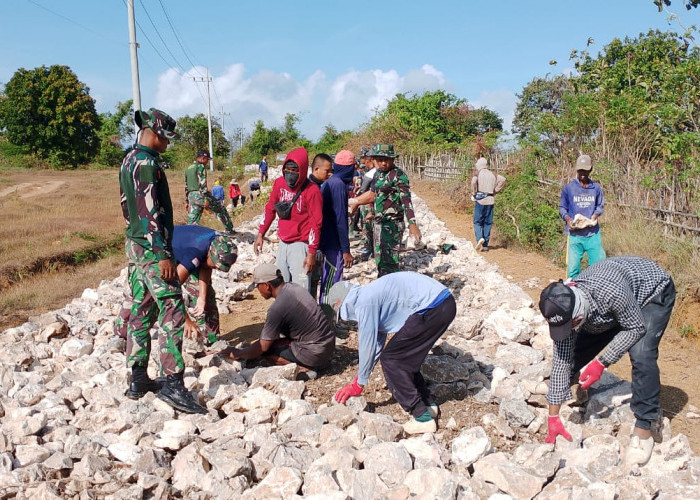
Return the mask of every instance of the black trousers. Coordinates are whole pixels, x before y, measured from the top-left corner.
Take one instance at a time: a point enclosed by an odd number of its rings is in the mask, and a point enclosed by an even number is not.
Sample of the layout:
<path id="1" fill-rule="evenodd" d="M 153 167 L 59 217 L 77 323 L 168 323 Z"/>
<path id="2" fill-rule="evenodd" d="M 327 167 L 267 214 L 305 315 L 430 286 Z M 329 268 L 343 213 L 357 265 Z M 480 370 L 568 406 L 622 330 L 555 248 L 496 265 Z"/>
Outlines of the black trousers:
<path id="1" fill-rule="evenodd" d="M 676 295 L 675 285 L 671 279 L 668 285 L 641 309 L 646 333 L 629 351 L 632 368 L 632 398 L 630 406 L 636 418 L 636 426 L 642 429 L 650 429 L 651 423 L 659 419 L 662 415 L 659 399 L 660 389 L 660 377 L 658 365 L 658 347 L 671 315 Z M 599 334 L 589 334 L 584 330 L 578 334 L 575 350 L 575 358 L 572 373 L 572 382 L 578 381 L 578 372 L 604 349 L 619 332 L 620 328 Z"/>
<path id="2" fill-rule="evenodd" d="M 432 347 L 446 330 L 454 319 L 456 314 L 456 303 L 454 297 L 450 296 L 442 304 L 421 314 L 416 313 L 408 317 L 405 323 L 387 344 L 381 353 L 380 358 L 386 382 L 393 396 L 403 409 L 416 417 L 421 415 L 427 411 L 427 407 L 432 401 L 425 381 L 420 372 L 420 367 Z"/>

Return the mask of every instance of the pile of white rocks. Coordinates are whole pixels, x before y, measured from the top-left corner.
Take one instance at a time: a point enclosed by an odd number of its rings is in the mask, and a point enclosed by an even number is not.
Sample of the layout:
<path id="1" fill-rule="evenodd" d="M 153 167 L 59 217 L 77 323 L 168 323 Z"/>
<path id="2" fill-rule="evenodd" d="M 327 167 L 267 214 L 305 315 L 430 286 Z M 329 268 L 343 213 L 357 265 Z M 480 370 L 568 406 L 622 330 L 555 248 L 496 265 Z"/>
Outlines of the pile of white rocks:
<path id="1" fill-rule="evenodd" d="M 248 499 L 305 497 L 322 499 L 501 498 L 613 499 L 618 498 L 699 498 L 700 459 L 692 453 L 686 436 L 672 433 L 667 420 L 662 443 L 656 445 L 649 465 L 628 470 L 620 463 L 634 420 L 629 408 L 630 385 L 606 372 L 583 407 L 562 409 L 563 419 L 574 440 L 545 444 L 545 396 L 551 346 L 546 326 L 528 296 L 476 253 L 469 242 L 454 237 L 418 197 L 414 204 L 426 247 L 405 251 L 404 268 L 428 274 L 449 286 L 457 299 L 458 317 L 425 362 L 423 372 L 439 400 L 490 403 L 498 410 L 483 417 L 482 425 L 458 430 L 454 419 L 440 420 L 438 426 L 452 431 L 408 437 L 390 416 L 367 412 L 364 397 L 350 398 L 348 406 L 305 400 L 305 382 L 294 380 L 294 366 L 250 369 L 214 355 L 196 359 L 188 355 L 185 383 L 209 410 L 207 415 L 182 415 L 150 394 L 136 402 L 123 397 L 127 384 L 123 340 L 114 335 L 114 321 L 127 291 L 125 275 L 89 290 L 64 308 L 0 333 L 0 498 L 241 498 Z M 252 253 L 256 220 L 239 231 L 239 259 L 227 276 L 216 272 L 214 282 L 221 312 L 236 312 L 236 302 L 252 291 L 250 275 L 258 259 Z M 373 263 L 362 263 L 350 269 L 349 278 L 361 284 L 372 279 Z M 274 227 L 263 259 L 274 261 Z M 448 254 L 440 251 L 446 242 L 455 246 Z"/>

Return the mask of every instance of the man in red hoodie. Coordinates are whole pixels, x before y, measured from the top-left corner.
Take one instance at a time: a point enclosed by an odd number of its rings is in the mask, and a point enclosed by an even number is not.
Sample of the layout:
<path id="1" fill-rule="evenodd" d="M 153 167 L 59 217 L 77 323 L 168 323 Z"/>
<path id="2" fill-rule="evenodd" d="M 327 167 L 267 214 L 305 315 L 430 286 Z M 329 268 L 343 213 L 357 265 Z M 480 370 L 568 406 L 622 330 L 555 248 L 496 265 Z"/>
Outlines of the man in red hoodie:
<path id="1" fill-rule="evenodd" d="M 315 266 L 315 256 L 319 242 L 321 229 L 323 200 L 320 190 L 316 184 L 308 181 L 308 154 L 305 148 L 296 148 L 288 154 L 283 164 L 283 175 L 274 181 L 270 195 L 254 246 L 257 255 L 262 251 L 263 238 L 276 216 L 279 216 L 278 228 L 279 244 L 276 265 L 282 273 L 285 282 L 297 283 L 310 292 L 310 282 L 309 275 Z M 285 207 L 289 215 L 285 214 Z M 285 202 L 288 206 L 284 207 Z"/>

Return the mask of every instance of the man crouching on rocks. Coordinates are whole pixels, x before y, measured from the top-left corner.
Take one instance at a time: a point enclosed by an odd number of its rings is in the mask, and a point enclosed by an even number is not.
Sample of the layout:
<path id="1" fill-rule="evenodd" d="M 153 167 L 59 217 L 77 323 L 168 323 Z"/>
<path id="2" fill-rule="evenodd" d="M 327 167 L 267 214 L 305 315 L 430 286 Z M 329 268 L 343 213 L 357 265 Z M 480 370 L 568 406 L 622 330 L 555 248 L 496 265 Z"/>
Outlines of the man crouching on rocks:
<path id="1" fill-rule="evenodd" d="M 330 363 L 335 347 L 335 335 L 329 323 L 318 304 L 305 288 L 295 283 L 285 283 L 281 272 L 273 263 L 263 263 L 254 268 L 254 282 L 259 293 L 264 299 L 276 298 L 269 310 L 259 339 L 246 348 L 241 349 L 230 347 L 220 353 L 236 360 L 262 358 L 277 365 L 296 363 L 298 367 L 297 378 L 301 380 L 316 378 L 316 371 L 326 367 Z"/>
<path id="2" fill-rule="evenodd" d="M 456 302 L 448 288 L 430 277 L 412 272 L 398 272 L 386 275 L 365 286 L 360 286 L 342 281 L 335 284 L 329 291 L 327 302 L 334 309 L 339 319 L 358 322 L 358 343 L 359 365 L 358 374 L 351 383 L 341 388 L 335 395 L 335 401 L 345 403 L 349 397 L 360 396 L 377 361 L 381 360 L 386 383 L 394 398 L 413 417 L 402 426 L 407 435 L 436 431 L 439 408 L 432 400 L 425 381 L 420 371 L 420 367 L 432 347 L 447 329 L 456 316 Z M 386 346 L 385 342 L 389 332 L 396 332 Z"/>
<path id="3" fill-rule="evenodd" d="M 654 443 L 652 432 L 662 416 L 659 400 L 660 380 L 658 364 L 658 347 L 669 320 L 674 305 L 676 292 L 672 278 L 654 262 L 640 257 L 624 256 L 602 260 L 589 267 L 573 281 L 551 283 L 541 294 L 539 305 L 541 312 L 549 324 L 550 334 L 554 342 L 553 363 L 547 400 L 549 404 L 548 431 L 546 442 L 554 444 L 558 435 L 571 440 L 560 419 L 559 412 L 562 403 L 572 398 L 570 387 L 572 379 L 581 369 L 579 381 L 584 391 L 599 380 L 605 368 L 619 360 L 625 353 L 629 353 L 632 369 L 632 398 L 630 406 L 636 418 L 633 434 L 624 458 L 625 466 L 645 465 L 650 458 Z"/>

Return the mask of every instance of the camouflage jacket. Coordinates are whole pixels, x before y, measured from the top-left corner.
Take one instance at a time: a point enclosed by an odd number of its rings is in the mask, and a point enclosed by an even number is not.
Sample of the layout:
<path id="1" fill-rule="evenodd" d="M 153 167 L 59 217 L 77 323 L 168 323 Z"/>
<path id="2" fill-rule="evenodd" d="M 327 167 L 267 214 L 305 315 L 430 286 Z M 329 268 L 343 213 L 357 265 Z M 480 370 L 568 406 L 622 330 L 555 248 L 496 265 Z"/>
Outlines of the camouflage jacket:
<path id="1" fill-rule="evenodd" d="M 387 219 L 394 219 L 403 220 L 404 216 L 409 224 L 416 224 L 415 216 L 412 204 L 409 180 L 406 174 L 396 166 L 385 173 L 377 169 L 371 189 L 376 195 L 374 204 L 375 220 L 379 221 Z"/>
<path id="2" fill-rule="evenodd" d="M 204 194 L 208 194 L 207 183 L 206 170 L 204 165 L 196 162 L 195 162 L 185 169 L 185 192 L 186 196 L 191 192 L 198 191 Z"/>
<path id="3" fill-rule="evenodd" d="M 166 176 L 159 163 L 159 155 L 156 151 L 139 144 L 124 157 L 120 172 L 120 184 L 121 204 L 126 226 L 126 236 L 146 249 L 151 250 L 160 261 L 172 257 L 173 209 Z"/>

